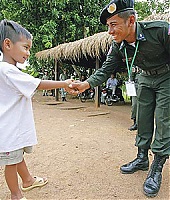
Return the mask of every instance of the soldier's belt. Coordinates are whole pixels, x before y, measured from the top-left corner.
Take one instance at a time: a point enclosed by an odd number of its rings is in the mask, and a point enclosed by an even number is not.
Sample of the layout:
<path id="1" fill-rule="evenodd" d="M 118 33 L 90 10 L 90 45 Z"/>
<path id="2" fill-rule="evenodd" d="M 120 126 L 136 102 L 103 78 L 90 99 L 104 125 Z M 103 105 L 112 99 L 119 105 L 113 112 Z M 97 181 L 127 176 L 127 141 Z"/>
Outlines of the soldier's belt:
<path id="1" fill-rule="evenodd" d="M 157 75 L 170 71 L 170 65 L 168 64 L 167 63 L 164 67 L 154 70 L 142 70 L 142 73 L 146 75 Z"/>

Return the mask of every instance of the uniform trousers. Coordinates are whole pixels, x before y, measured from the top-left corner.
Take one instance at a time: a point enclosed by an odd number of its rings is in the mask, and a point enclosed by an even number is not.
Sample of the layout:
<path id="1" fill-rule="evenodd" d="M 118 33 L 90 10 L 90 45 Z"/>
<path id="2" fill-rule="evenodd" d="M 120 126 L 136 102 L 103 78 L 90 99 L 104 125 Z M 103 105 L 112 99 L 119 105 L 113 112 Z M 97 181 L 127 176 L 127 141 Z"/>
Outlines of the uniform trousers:
<path id="1" fill-rule="evenodd" d="M 157 153 L 161 156 L 170 155 L 170 71 L 157 75 L 148 75 L 140 74 L 138 78 L 138 90 L 137 115 L 138 133 L 137 131 L 136 141 L 135 145 L 141 148 L 146 149 L 152 148 L 151 149 L 153 153 Z"/>
<path id="2" fill-rule="evenodd" d="M 136 119 L 137 109 L 137 96 L 133 96 L 131 97 L 132 99 L 132 104 L 131 115 L 131 119 Z"/>

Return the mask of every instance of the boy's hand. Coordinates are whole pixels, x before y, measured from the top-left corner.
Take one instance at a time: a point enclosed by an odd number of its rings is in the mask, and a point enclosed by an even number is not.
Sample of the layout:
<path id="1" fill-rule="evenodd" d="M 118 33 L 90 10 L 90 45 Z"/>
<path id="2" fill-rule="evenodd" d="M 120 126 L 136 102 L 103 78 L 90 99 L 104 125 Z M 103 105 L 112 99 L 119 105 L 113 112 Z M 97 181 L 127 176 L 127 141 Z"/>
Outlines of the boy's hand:
<path id="1" fill-rule="evenodd" d="M 77 95 L 76 89 L 74 87 L 74 89 L 70 87 L 70 86 L 74 80 L 72 79 L 67 79 L 66 81 L 65 79 L 66 85 L 65 90 L 69 93 L 73 95 Z"/>
<path id="2" fill-rule="evenodd" d="M 85 90 L 90 88 L 90 86 L 88 82 L 86 81 L 83 82 L 79 81 L 73 81 L 69 84 L 69 88 L 73 90 L 72 91 L 71 94 L 76 95 L 85 91 Z"/>

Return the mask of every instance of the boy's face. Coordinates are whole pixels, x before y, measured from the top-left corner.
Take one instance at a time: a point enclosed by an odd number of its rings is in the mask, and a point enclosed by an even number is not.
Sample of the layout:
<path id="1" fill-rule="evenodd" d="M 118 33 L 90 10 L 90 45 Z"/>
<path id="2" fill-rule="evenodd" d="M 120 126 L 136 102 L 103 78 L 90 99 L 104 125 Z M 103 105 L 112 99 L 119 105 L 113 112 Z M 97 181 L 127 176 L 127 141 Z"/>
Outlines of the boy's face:
<path id="1" fill-rule="evenodd" d="M 30 49 L 32 46 L 32 41 L 31 39 L 27 39 L 26 37 L 21 35 L 20 38 L 20 40 L 14 43 L 9 39 L 7 37 L 4 41 L 4 42 L 3 57 L 4 55 L 3 61 L 7 62 L 16 66 L 17 62 L 22 64 L 27 60 L 30 55 Z"/>

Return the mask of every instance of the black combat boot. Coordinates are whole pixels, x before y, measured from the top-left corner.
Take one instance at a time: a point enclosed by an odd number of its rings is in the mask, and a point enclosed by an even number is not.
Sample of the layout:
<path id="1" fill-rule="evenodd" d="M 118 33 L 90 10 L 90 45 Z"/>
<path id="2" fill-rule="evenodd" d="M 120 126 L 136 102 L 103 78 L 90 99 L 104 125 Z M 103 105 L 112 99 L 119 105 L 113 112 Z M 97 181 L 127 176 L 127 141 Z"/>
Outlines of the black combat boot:
<path id="1" fill-rule="evenodd" d="M 127 129 L 131 131 L 137 130 L 137 126 L 136 117 L 134 120 L 134 124 Z"/>
<path id="2" fill-rule="evenodd" d="M 145 171 L 149 169 L 149 164 L 148 153 L 148 149 L 142 149 L 138 148 L 138 151 L 137 158 L 127 164 L 124 165 L 120 167 L 121 173 L 126 174 L 131 174 L 139 170 L 141 170 Z"/>
<path id="3" fill-rule="evenodd" d="M 150 170 L 146 179 L 143 185 L 144 194 L 149 197 L 154 197 L 158 194 L 161 184 L 162 176 L 162 172 L 163 166 L 166 160 L 169 156 L 164 156 L 156 155 L 155 153 L 155 156 L 151 166 Z"/>

